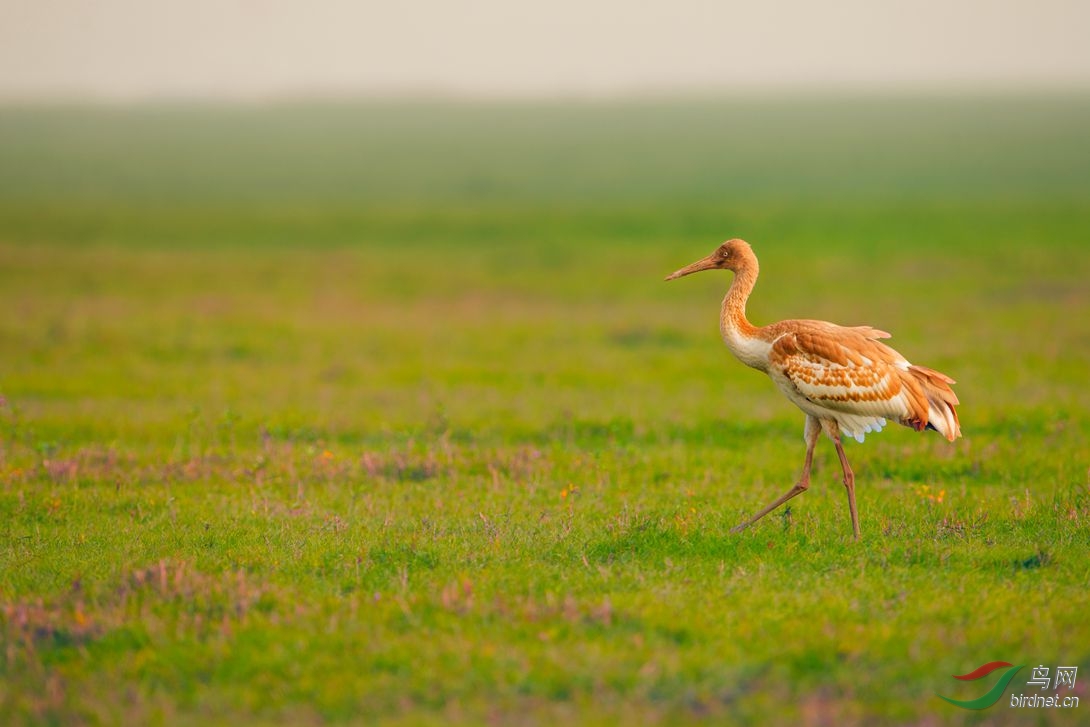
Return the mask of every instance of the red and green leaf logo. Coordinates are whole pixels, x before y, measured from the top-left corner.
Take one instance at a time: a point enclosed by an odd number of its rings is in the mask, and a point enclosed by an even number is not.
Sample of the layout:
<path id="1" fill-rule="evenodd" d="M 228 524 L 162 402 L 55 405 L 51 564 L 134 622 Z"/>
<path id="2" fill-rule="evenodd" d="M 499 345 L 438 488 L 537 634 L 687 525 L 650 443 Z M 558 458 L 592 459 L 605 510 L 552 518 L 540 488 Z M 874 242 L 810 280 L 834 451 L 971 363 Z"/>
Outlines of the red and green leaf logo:
<path id="1" fill-rule="evenodd" d="M 1001 698 L 1007 686 L 1016 674 L 1025 665 L 1012 666 L 1009 662 L 999 661 L 994 661 L 985 664 L 964 675 L 954 675 L 955 679 L 966 681 L 981 679 L 999 669 L 1007 668 L 990 690 L 980 697 L 970 700 L 957 700 L 941 695 L 936 695 L 954 705 L 962 708 L 977 710 L 984 709 L 993 705 Z"/>

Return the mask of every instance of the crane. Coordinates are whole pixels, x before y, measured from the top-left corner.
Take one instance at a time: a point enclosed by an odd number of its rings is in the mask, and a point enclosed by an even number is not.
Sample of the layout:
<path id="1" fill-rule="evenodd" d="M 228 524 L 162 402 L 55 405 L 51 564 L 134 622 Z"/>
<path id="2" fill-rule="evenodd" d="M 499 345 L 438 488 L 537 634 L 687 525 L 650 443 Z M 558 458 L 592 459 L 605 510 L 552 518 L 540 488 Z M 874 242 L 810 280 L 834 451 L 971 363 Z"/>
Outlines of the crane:
<path id="1" fill-rule="evenodd" d="M 833 441 L 843 473 L 854 537 L 859 541 L 860 531 L 855 494 L 855 478 L 844 451 L 842 434 L 862 442 L 866 433 L 881 431 L 888 419 L 918 431 L 934 430 L 953 443 L 961 434 L 957 413 L 958 398 L 949 386 L 955 381 L 937 370 L 909 363 L 900 353 L 880 341 L 891 336 L 887 332 L 867 326 L 846 327 L 819 320 L 787 320 L 765 326 L 753 326 L 746 317 L 746 304 L 759 276 L 758 260 L 749 244 L 740 238 L 725 241 L 711 254 L 665 277 L 667 281 L 705 270 L 720 269 L 733 271 L 734 278 L 721 306 L 720 331 L 726 346 L 743 364 L 767 373 L 783 394 L 806 414 L 804 433 L 806 452 L 802 474 L 793 487 L 753 516 L 730 531 L 737 534 L 808 488 L 815 447 L 822 431 Z"/>

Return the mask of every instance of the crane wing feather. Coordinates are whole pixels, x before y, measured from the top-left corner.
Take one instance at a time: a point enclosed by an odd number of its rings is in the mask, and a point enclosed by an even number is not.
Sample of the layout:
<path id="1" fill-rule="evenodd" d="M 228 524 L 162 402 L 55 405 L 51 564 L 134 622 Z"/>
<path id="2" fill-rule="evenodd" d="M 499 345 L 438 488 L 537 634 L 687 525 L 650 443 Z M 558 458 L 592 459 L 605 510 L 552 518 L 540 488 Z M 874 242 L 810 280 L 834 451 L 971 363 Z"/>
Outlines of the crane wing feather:
<path id="1" fill-rule="evenodd" d="M 911 366 L 899 353 L 877 340 L 890 337 L 888 333 L 869 327 L 843 327 L 819 321 L 792 321 L 792 325 L 775 338 L 769 356 L 770 373 L 781 387 L 790 387 L 789 395 L 800 396 L 835 419 L 846 433 L 860 440 L 866 432 L 880 430 L 886 418 L 908 424 L 921 403 L 912 388 L 905 386 L 904 374 Z M 925 399 L 922 411 L 927 412 Z"/>

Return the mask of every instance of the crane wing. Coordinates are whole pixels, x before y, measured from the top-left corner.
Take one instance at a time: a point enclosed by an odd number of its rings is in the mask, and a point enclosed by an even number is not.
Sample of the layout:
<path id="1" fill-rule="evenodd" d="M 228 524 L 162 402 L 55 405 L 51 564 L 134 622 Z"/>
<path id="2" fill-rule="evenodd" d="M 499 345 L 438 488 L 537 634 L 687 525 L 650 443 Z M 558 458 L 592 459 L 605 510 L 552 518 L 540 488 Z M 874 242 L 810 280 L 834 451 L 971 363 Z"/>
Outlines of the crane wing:
<path id="1" fill-rule="evenodd" d="M 828 417 L 836 420 L 844 432 L 860 441 L 867 432 L 880 430 L 888 418 L 920 430 L 927 426 L 928 402 L 920 387 L 905 380 L 912 367 L 898 352 L 878 340 L 889 337 L 889 333 L 868 327 L 843 327 L 818 321 L 792 321 L 774 341 L 769 356 L 770 374 L 802 406 L 797 397 L 824 411 Z"/>

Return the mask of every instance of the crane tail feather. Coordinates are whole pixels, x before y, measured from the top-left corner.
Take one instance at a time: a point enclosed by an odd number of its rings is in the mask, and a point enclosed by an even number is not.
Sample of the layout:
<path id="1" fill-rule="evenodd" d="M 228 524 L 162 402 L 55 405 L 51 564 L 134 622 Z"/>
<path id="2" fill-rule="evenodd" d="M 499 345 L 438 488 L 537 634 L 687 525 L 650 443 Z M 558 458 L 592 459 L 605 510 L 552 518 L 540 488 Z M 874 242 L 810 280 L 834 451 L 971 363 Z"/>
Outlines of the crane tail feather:
<path id="1" fill-rule="evenodd" d="M 910 365 L 903 375 L 903 382 L 910 393 L 911 414 L 900 422 L 918 431 L 930 429 L 938 432 L 951 442 L 962 435 L 956 409 L 959 401 L 956 395 L 950 387 L 954 380 L 938 371 L 922 366 Z"/>

